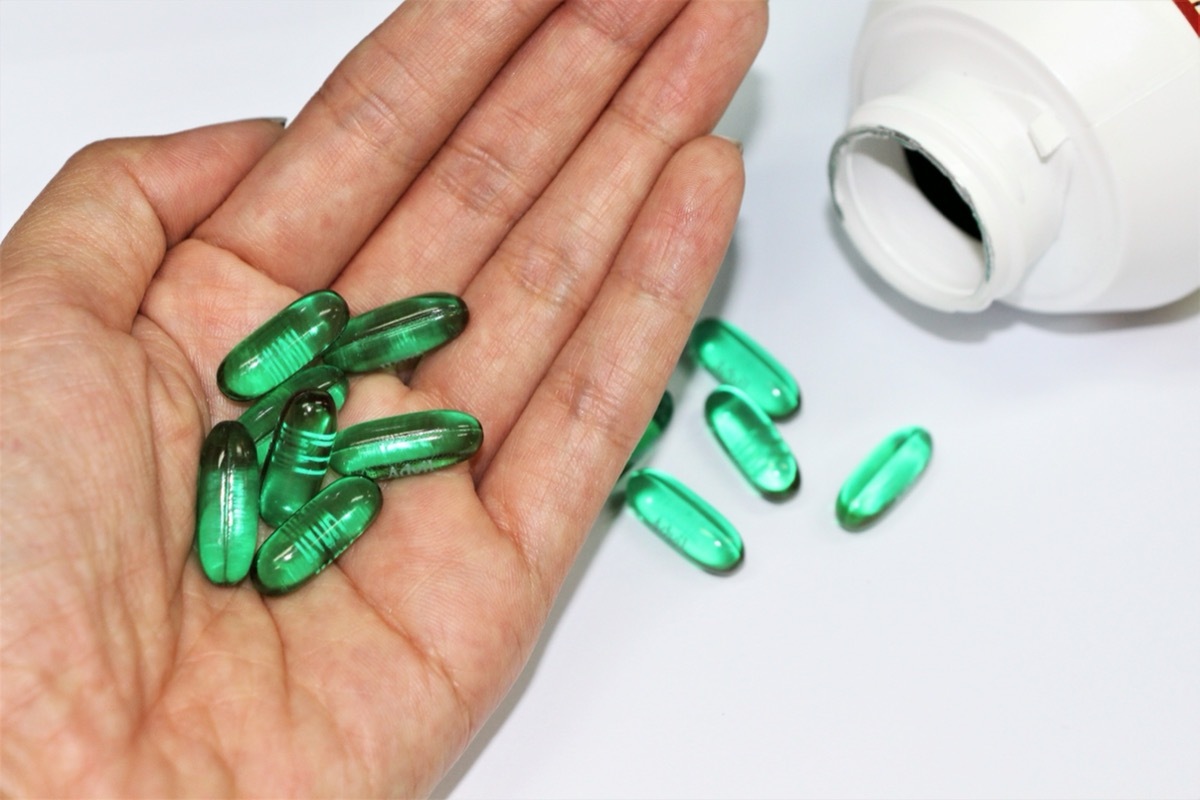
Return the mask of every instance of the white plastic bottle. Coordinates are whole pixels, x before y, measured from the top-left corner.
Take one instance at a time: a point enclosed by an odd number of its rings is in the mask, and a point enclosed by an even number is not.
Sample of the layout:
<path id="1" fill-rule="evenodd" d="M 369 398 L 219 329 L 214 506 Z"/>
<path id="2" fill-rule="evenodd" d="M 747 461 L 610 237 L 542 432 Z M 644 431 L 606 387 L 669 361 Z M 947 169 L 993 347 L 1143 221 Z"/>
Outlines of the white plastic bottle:
<path id="1" fill-rule="evenodd" d="M 853 112 L 846 131 L 834 144 L 828 165 L 833 200 L 847 233 L 867 261 L 895 288 L 922 304 L 948 311 L 977 311 L 997 300 L 1022 308 L 1051 312 L 1131 310 L 1166 304 L 1200 288 L 1200 16 L 1190 0 L 898 0 L 873 4 L 853 59 Z"/>

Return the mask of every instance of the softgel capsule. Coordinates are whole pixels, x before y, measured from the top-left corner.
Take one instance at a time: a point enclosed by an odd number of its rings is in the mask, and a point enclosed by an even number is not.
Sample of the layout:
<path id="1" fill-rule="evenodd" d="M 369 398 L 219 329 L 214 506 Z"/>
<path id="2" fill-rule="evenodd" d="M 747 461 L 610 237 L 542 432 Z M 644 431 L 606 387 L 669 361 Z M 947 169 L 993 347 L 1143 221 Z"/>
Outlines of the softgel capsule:
<path id="1" fill-rule="evenodd" d="M 218 584 L 236 584 L 246 576 L 250 568 L 257 541 L 259 498 L 259 475 L 253 441 L 243 425 L 236 421 L 226 421 L 216 425 L 205 439 L 201 452 L 197 483 L 195 546 L 202 570 L 211 582 Z"/>
<path id="2" fill-rule="evenodd" d="M 763 347 L 740 329 L 722 320 L 711 318 L 701 320 L 694 328 L 687 347 L 695 360 L 721 382 L 738 387 L 768 415 L 774 418 L 786 417 L 796 412 L 800 404 L 800 392 L 795 379 L 783 365 Z"/>
<path id="3" fill-rule="evenodd" d="M 480 448 L 483 434 L 479 421 L 469 414 L 453 410 L 435 410 L 407 414 L 373 420 L 348 427 L 339 433 L 333 445 L 332 467 L 342 475 L 360 475 L 377 479 L 401 478 L 444 468 L 468 459 Z"/>
<path id="4" fill-rule="evenodd" d="M 871 525 L 899 500 L 916 482 L 925 471 L 932 456 L 932 437 L 925 429 L 914 426 L 896 431 L 874 448 L 845 481 L 838 495 L 836 506 L 837 519 L 849 531 L 859 531 Z"/>
<path id="5" fill-rule="evenodd" d="M 337 428 L 336 411 L 332 397 L 324 390 L 304 390 L 294 395 L 283 410 L 271 448 L 263 469 L 260 508 L 261 517 L 271 525 L 279 526 L 318 492 L 329 465 L 332 447 Z"/>
<path id="6" fill-rule="evenodd" d="M 675 478 L 660 471 L 646 468 L 635 471 L 629 475 L 625 490 L 626 503 L 638 518 L 665 541 L 690 560 L 707 570 L 720 573 L 730 571 L 742 561 L 744 548 L 741 536 L 731 523 L 712 506 Z"/>
<path id="7" fill-rule="evenodd" d="M 710 393 L 705 405 L 706 420 L 711 431 L 729 458 L 756 489 L 768 496 L 786 495 L 798 489 L 800 478 L 799 469 L 792 451 L 772 421 L 748 396 L 735 387 L 724 385 Z"/>
<path id="8" fill-rule="evenodd" d="M 342 334 L 324 357 L 324 361 L 348 372 L 363 372 L 398 363 L 423 355 L 457 337 L 465 329 L 468 319 L 467 307 L 459 297 L 445 293 L 429 293 L 391 303 L 351 318 Z"/>
<path id="9" fill-rule="evenodd" d="M 345 301 L 335 292 L 324 290 L 305 295 L 285 308 L 236 345 L 221 363 L 217 372 L 217 385 L 224 394 L 234 400 L 250 400 L 266 394 L 306 366 L 332 344 L 346 326 L 349 314 Z"/>
<path id="10" fill-rule="evenodd" d="M 354 476 L 340 479 L 326 487 L 270 535 L 255 555 L 252 577 L 256 586 L 265 594 L 281 594 L 295 590 L 321 572 L 366 531 L 378 514 L 382 504 L 382 496 L 378 486 L 368 479 Z"/>

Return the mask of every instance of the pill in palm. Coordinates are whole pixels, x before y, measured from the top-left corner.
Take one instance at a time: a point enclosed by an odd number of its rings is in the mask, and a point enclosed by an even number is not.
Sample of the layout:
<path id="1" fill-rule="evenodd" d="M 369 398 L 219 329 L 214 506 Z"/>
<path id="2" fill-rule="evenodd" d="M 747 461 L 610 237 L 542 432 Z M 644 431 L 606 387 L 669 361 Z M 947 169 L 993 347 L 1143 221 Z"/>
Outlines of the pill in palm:
<path id="1" fill-rule="evenodd" d="M 295 590 L 322 571 L 363 534 L 378 515 L 382 502 L 382 496 L 378 486 L 372 481 L 361 477 L 353 476 L 339 479 L 326 487 L 288 519 L 265 540 L 254 559 L 252 578 L 258 589 L 265 594 L 281 594 Z"/>
<path id="2" fill-rule="evenodd" d="M 482 445 L 483 433 L 479 421 L 465 412 L 446 409 L 417 412 L 372 420 L 347 427 L 338 433 L 334 443 L 331 464 L 334 470 L 344 475 L 361 475 L 376 479 L 390 479 L 420 474 L 443 468 L 469 459 Z"/>
<path id="3" fill-rule="evenodd" d="M 283 410 L 262 474 L 260 502 L 260 514 L 268 524 L 279 526 L 314 496 L 320 488 L 328 467 L 337 426 L 335 404 L 330 394 L 322 390 L 304 390 L 293 396 Z"/>
<path id="4" fill-rule="evenodd" d="M 450 341 L 462 332 L 468 321 L 467 307 L 459 297 L 447 293 L 428 293 L 394 302 L 351 318 L 340 336 L 323 358 L 325 362 L 349 372 L 364 372 L 420 356 Z"/>
<path id="5" fill-rule="evenodd" d="M 337 294 L 328 290 L 312 292 L 296 300 L 235 345 L 219 366 L 217 373 L 217 385 L 224 394 L 234 400 L 246 400 L 259 397 L 273 389 L 303 368 L 333 343 L 345 328 L 349 315 L 345 301 Z"/>
<path id="6" fill-rule="evenodd" d="M 218 423 L 210 432 L 202 445 L 197 482 L 195 545 L 202 570 L 211 582 L 218 584 L 234 584 L 242 580 L 249 571 L 257 542 L 260 478 L 253 440 L 242 424 L 235 420 Z"/>

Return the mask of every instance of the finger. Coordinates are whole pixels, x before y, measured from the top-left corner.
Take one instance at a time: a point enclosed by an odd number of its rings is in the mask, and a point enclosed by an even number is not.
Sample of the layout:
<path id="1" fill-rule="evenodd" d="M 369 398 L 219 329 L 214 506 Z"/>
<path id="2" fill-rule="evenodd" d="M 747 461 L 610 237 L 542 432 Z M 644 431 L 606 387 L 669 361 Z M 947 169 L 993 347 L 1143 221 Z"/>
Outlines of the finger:
<path id="1" fill-rule="evenodd" d="M 454 346 L 430 355 L 417 369 L 412 386 L 437 395 L 445 406 L 465 409 L 480 418 L 488 435 L 474 464 L 476 476 L 482 473 L 545 372 L 591 302 L 652 185 L 672 154 L 684 143 L 711 129 L 749 66 L 764 34 L 765 14 L 761 3 L 696 2 L 689 5 L 657 42 L 557 178 L 513 230 L 464 293 L 472 321 Z"/>
<path id="2" fill-rule="evenodd" d="M 406 2 L 346 57 L 289 128 L 286 135 L 197 234 L 206 241 L 230 251 L 276 280 L 304 293 L 327 285 L 363 242 L 515 50 L 541 22 L 558 0 L 444 3 L 415 1 Z"/>
<path id="3" fill-rule="evenodd" d="M 62 303 L 86 309 L 117 329 L 129 330 L 147 287 L 168 249 L 189 234 L 232 190 L 283 131 L 278 123 L 268 120 L 252 120 L 205 127 L 161 137 L 110 140 L 90 145 L 72 157 L 14 226 L 2 246 L 5 303 L 36 309 Z"/>
<path id="4" fill-rule="evenodd" d="M 680 9 L 681 2 L 606 1 L 565 4 L 526 42 L 334 284 L 354 309 L 369 309 L 398 298 L 435 290 L 460 292 L 515 222 L 525 212 L 570 155 L 640 57 Z"/>
<path id="5" fill-rule="evenodd" d="M 729 244 L 744 183 L 740 154 L 730 142 L 711 137 L 690 144 L 674 157 L 650 196 L 591 309 L 555 362 L 479 484 L 480 498 L 498 525 L 513 538 L 548 592 L 557 586 L 655 408 Z"/>

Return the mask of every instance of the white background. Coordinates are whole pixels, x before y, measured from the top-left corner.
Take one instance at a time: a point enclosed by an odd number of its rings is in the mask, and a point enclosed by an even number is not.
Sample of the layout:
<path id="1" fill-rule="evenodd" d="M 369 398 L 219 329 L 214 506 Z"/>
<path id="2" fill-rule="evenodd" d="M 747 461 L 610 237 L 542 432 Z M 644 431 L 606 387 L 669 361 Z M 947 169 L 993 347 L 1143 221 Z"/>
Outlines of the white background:
<path id="1" fill-rule="evenodd" d="M 720 130 L 745 140 L 749 184 L 736 241 L 707 308 L 750 331 L 792 368 L 805 394 L 802 412 L 781 427 L 800 459 L 804 484 L 796 498 L 776 505 L 758 498 L 717 451 L 700 414 L 711 378 L 676 375 L 677 416 L 650 463 L 682 478 L 721 509 L 745 534 L 747 562 L 731 577 L 712 577 L 684 561 L 623 512 L 599 520 L 529 666 L 504 704 L 436 793 L 452 797 L 1197 797 L 1200 786 L 1200 296 L 1137 316 L 1047 317 L 997 307 L 976 316 L 951 316 L 923 310 L 891 294 L 846 248 L 832 223 L 825 183 L 825 155 L 847 114 L 848 62 L 864 3 L 776 2 L 766 46 Z M 71 152 L 97 137 L 171 131 L 217 120 L 295 114 L 337 60 L 390 10 L 387 2 L 4 2 L 0 9 L 0 228 L 5 230 Z M 835 524 L 832 505 L 840 482 L 871 446 L 896 427 L 925 424 L 935 436 L 936 459 L 921 484 L 881 525 L 857 536 Z"/>

